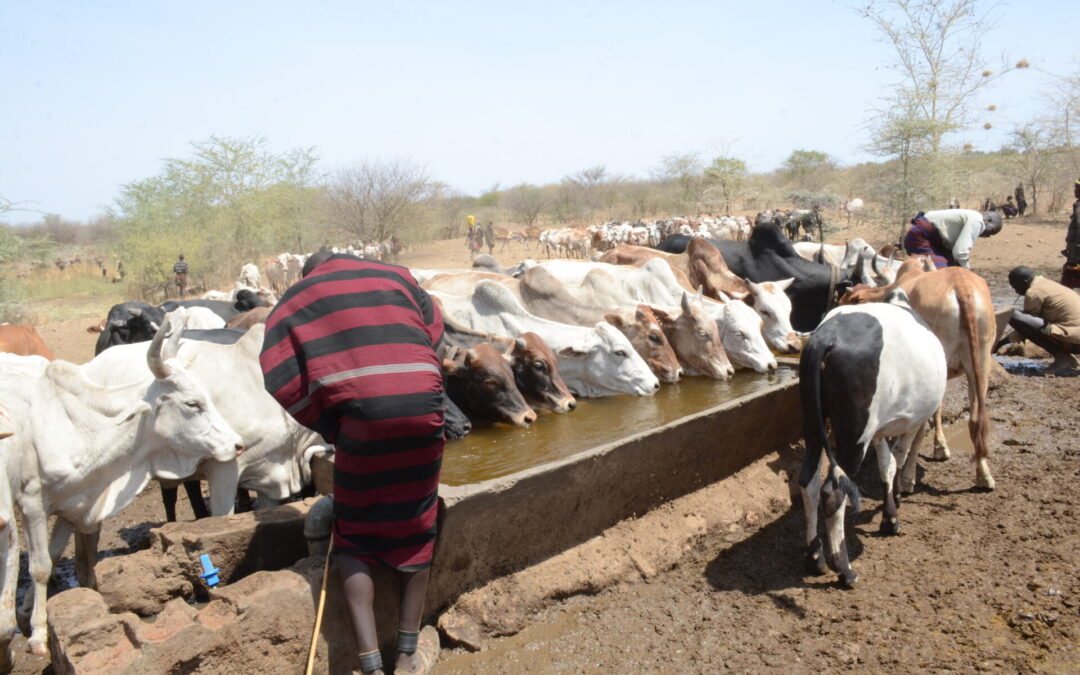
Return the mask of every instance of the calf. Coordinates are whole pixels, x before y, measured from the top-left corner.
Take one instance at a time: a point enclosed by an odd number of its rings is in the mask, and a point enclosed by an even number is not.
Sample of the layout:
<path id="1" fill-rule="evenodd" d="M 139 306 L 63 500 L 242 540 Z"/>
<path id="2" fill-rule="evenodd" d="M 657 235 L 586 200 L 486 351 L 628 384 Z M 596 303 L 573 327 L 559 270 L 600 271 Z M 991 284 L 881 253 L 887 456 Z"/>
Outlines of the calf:
<path id="1" fill-rule="evenodd" d="M 243 448 L 241 438 L 221 417 L 209 396 L 174 358 L 183 326 L 178 326 L 168 344 L 163 343 L 170 324 L 165 322 L 145 353 L 153 378 L 106 389 L 92 383 L 73 365 L 62 361 L 22 368 L 3 365 L 0 393 L 18 425 L 14 437 L 2 441 L 3 471 L 24 519 L 33 587 L 24 598 L 21 614 L 30 616 L 29 647 L 36 655 L 46 654 L 46 586 L 54 563 L 73 532 L 78 533 L 82 551 L 95 552 L 100 523 L 126 507 L 154 475 L 175 478 L 190 474 L 201 460 L 231 461 Z M 7 655 L 15 628 L 13 603 L 18 563 L 16 522 L 9 522 L 8 545 L 0 617 L 0 661 Z M 93 568 L 96 556 L 76 560 L 76 571 L 83 586 L 95 587 Z M 50 541 L 48 517 L 57 516 Z"/>
<path id="2" fill-rule="evenodd" d="M 820 573 L 827 562 L 848 588 L 858 580 L 850 565 L 844 537 L 844 509 L 849 497 L 857 513 L 860 493 L 851 478 L 858 471 L 870 443 L 874 443 L 885 497 L 880 531 L 888 535 L 899 532 L 896 495 L 897 466 L 904 466 L 914 441 L 943 399 L 946 379 L 946 357 L 936 337 L 908 304 L 902 290 L 892 297 L 893 303 L 838 308 L 830 312 L 811 336 L 800 359 L 800 390 L 806 451 L 799 480 L 806 519 L 806 565 L 809 572 Z M 823 506 L 827 548 L 824 552 L 817 525 L 819 498 Z M 819 463 L 824 450 L 828 461 L 827 474 L 823 482 Z M 828 439 L 826 421 L 831 422 L 832 440 Z"/>
<path id="3" fill-rule="evenodd" d="M 53 355 L 33 326 L 29 324 L 21 325 L 0 324 L 0 351 L 23 356 L 39 355 L 49 360 L 53 360 Z"/>

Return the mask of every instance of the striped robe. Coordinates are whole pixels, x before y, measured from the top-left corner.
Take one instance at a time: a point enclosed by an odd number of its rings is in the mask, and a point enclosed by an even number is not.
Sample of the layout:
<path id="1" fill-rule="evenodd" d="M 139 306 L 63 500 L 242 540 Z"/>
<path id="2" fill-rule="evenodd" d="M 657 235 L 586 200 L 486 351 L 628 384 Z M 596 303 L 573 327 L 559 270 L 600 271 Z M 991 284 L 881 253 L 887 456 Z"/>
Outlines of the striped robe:
<path id="1" fill-rule="evenodd" d="M 911 220 L 911 225 L 904 239 L 904 249 L 910 255 L 925 255 L 930 257 L 936 268 L 942 268 L 950 266 L 958 266 L 951 250 L 945 242 L 933 223 L 921 215 Z"/>
<path id="2" fill-rule="evenodd" d="M 334 478 L 335 550 L 406 572 L 420 570 L 431 563 L 436 532 L 437 492 L 443 447 L 443 383 L 436 349 L 443 335 L 441 313 L 404 267 L 336 254 L 290 288 L 268 317 L 260 361 L 266 388 L 299 423 L 316 431 L 336 446 Z"/>

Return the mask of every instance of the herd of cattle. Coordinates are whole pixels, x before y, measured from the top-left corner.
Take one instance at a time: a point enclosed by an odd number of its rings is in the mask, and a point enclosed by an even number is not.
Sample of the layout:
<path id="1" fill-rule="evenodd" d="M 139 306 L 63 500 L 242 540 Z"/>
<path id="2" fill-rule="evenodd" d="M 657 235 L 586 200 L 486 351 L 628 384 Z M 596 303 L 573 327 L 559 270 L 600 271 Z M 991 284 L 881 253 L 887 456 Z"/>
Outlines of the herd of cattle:
<path id="1" fill-rule="evenodd" d="M 995 321 L 986 281 L 963 268 L 929 272 L 917 257 L 898 264 L 858 239 L 843 246 L 795 247 L 774 222 L 755 225 L 743 242 L 674 232 L 652 247 L 619 242 L 594 260 L 528 260 L 507 269 L 483 255 L 471 270 L 410 270 L 443 309 L 448 347 L 443 360 L 447 395 L 447 435 L 460 438 L 477 419 L 526 427 L 537 419 L 535 408 L 569 414 L 580 397 L 653 394 L 665 384 L 693 375 L 727 380 L 738 367 L 766 374 L 778 366 L 773 353 L 791 354 L 803 348 L 800 333 L 811 333 L 800 365 L 807 456 L 801 479 L 807 518 L 807 562 L 815 572 L 829 564 L 847 585 L 855 581 L 843 542 L 843 505 L 859 498 L 850 478 L 874 442 L 887 491 L 883 531 L 897 532 L 895 489 L 914 488 L 914 437 L 940 406 L 946 375 L 967 374 L 979 486 L 994 487 L 987 462 L 986 386 Z M 52 359 L 30 327 L 0 326 L 0 396 L 0 423 L 6 480 L 0 480 L 0 554 L 4 559 L 0 646 L 10 643 L 18 617 L 28 628 L 30 649 L 43 654 L 46 645 L 45 590 L 54 564 L 72 534 L 76 535 L 78 579 L 91 587 L 100 524 L 132 502 L 151 478 L 161 481 L 170 519 L 175 517 L 176 486 L 183 480 L 199 513 L 231 514 L 238 489 L 257 491 L 261 504 L 277 504 L 310 483 L 310 456 L 325 449 L 321 438 L 296 423 L 264 390 L 258 360 L 268 306 L 256 266 L 245 264 L 235 288 L 214 298 L 116 305 L 101 326 L 94 359 L 80 366 Z M 34 586 L 17 613 L 14 608 L 19 540 L 14 514 L 22 512 Z M 829 524 L 824 551 L 816 528 L 819 498 Z M 204 507 L 197 479 L 207 480 L 211 506 Z M 936 453 L 947 453 L 938 417 Z M 823 451 L 830 464 L 824 482 L 818 469 Z M 0 669 L 11 666 L 9 650 L 0 649 Z M 50 538 L 47 517 L 58 516 Z M 835 441 L 825 440 L 828 421 Z"/>

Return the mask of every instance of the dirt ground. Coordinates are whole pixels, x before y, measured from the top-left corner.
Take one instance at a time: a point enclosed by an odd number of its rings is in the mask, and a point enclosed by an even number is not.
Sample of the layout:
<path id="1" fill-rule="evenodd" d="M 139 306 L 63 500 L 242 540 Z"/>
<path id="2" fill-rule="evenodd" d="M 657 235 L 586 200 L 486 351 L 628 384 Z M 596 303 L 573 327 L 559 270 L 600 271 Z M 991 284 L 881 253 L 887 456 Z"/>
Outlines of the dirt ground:
<path id="1" fill-rule="evenodd" d="M 492 640 L 483 653 L 444 648 L 437 673 L 544 671 L 606 672 L 825 671 L 864 669 L 889 672 L 942 670 L 1080 673 L 1080 510 L 1075 482 L 1080 474 L 1080 397 L 1076 392 L 1080 378 L 1007 375 L 991 392 L 989 405 L 994 426 L 991 465 L 999 488 L 991 493 L 973 491 L 974 468 L 961 434 L 954 434 L 954 459 L 941 464 L 923 459 L 919 490 L 901 506 L 902 535 L 888 539 L 876 535 L 880 492 L 870 461 L 858 478 L 865 497 L 863 513 L 848 518 L 848 543 L 861 583 L 851 591 L 840 590 L 833 575 L 809 578 L 802 573 L 803 518 L 800 506 L 776 508 L 769 518 L 735 531 L 708 532 L 676 565 L 655 577 L 589 594 L 566 598 L 536 613 L 525 632 Z M 1003 280 L 1012 265 L 1028 264 L 1058 279 L 1065 223 L 1009 221 L 999 236 L 978 241 L 973 256 L 975 269 L 988 278 L 996 299 L 1009 305 L 1015 297 Z M 148 528 L 165 520 L 155 483 L 126 510 L 104 526 L 101 547 L 107 556 L 143 547 Z M 93 321 L 79 318 L 41 326 L 41 334 L 59 358 L 82 363 L 92 356 L 95 336 L 84 331 Z M 469 263 L 463 239 L 414 246 L 403 257 L 403 264 L 423 268 L 456 268 Z M 504 252 L 497 243 L 494 254 L 505 265 L 538 253 L 534 248 L 511 243 Z M 40 673 L 48 664 L 19 649 L 17 673 Z M 951 385 L 947 411 L 956 419 L 966 404 L 963 386 Z M 862 236 L 875 245 L 888 239 L 878 231 L 854 227 L 840 236 Z M 789 468 L 799 465 L 801 447 L 785 451 Z M 190 508 L 182 502 L 179 513 L 190 518 Z"/>

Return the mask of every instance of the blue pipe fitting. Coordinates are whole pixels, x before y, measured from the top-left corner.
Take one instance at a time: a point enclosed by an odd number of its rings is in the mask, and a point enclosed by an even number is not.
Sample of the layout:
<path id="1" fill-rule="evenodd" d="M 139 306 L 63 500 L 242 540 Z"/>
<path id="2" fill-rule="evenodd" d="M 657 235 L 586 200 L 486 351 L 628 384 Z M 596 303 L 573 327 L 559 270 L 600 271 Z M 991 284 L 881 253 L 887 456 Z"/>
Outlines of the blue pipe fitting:
<path id="1" fill-rule="evenodd" d="M 218 574 L 220 570 L 214 567 L 210 559 L 208 554 L 201 554 L 200 557 L 203 573 L 199 575 L 204 581 L 208 587 L 215 587 L 220 583 Z"/>

